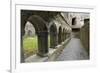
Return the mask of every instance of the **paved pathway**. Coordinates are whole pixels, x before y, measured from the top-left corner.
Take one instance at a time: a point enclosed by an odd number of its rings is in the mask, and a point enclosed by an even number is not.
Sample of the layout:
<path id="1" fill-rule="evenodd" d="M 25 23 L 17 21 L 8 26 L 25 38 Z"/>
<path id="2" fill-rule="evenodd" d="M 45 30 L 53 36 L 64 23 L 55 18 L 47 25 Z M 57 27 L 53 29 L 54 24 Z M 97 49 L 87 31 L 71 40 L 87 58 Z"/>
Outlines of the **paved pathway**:
<path id="1" fill-rule="evenodd" d="M 61 54 L 57 59 L 57 61 L 63 61 L 66 60 L 64 61 L 69 60 L 85 60 L 89 58 L 87 53 L 83 47 L 80 41 L 80 39 L 76 38 L 73 36 L 71 40 L 66 46 L 62 53 Z"/>
<path id="2" fill-rule="evenodd" d="M 85 49 L 82 45 L 80 40 L 77 36 L 78 33 L 72 33 L 71 35 L 71 39 L 69 43 L 65 46 L 65 48 L 62 52 L 58 57 L 56 60 L 57 61 L 61 61 L 74 60 L 84 60 L 89 59 L 88 55 Z M 25 61 L 28 62 L 38 62 L 45 61 L 49 61 L 47 60 L 48 58 L 47 57 L 45 58 L 46 57 L 42 58 L 36 55 L 35 55 L 33 56 L 32 56 L 26 59 Z M 38 60 L 39 61 L 37 61 L 37 60 Z"/>

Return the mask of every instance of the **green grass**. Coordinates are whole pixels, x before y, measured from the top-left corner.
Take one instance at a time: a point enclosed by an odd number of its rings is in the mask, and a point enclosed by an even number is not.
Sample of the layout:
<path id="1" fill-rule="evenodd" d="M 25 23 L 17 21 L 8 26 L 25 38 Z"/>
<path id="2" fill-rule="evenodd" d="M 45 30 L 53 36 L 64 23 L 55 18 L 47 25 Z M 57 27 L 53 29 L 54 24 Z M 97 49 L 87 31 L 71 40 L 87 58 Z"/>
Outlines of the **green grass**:
<path id="1" fill-rule="evenodd" d="M 36 53 L 38 48 L 37 40 L 37 36 L 33 37 L 26 37 L 23 39 L 23 43 L 24 53 L 27 58 L 29 56 Z"/>
<path id="2" fill-rule="evenodd" d="M 24 38 L 23 43 L 23 47 L 26 48 L 37 48 L 37 36 L 33 37 L 30 37 Z"/>
<path id="3" fill-rule="evenodd" d="M 37 36 L 33 36 L 35 37 L 24 37 L 23 40 L 23 45 L 25 57 L 28 57 L 32 55 L 37 53 L 38 47 L 38 43 Z M 48 36 L 48 47 L 50 47 L 50 36 Z"/>

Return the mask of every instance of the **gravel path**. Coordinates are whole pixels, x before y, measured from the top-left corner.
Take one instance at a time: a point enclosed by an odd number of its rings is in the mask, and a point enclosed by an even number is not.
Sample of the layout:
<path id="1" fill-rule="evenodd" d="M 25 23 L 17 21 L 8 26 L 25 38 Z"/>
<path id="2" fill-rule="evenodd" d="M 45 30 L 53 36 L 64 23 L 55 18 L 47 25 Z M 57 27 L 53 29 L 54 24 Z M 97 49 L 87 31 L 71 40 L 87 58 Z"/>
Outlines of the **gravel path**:
<path id="1" fill-rule="evenodd" d="M 80 41 L 80 39 L 72 37 L 72 38 L 68 44 L 66 46 L 62 53 L 57 59 L 57 61 L 61 61 L 72 60 L 84 60 L 89 59 L 87 52 L 85 50 L 82 45 Z"/>

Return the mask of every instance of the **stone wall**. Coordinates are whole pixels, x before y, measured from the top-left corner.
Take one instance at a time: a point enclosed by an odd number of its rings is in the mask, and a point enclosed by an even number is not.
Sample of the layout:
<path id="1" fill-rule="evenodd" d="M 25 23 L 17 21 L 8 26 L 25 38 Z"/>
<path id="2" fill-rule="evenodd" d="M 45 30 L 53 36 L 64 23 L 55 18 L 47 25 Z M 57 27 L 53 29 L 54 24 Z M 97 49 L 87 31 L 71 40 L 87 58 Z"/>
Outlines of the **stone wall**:
<path id="1" fill-rule="evenodd" d="M 90 48 L 89 45 L 90 45 L 89 40 L 89 32 L 90 34 L 89 29 L 89 19 L 85 19 L 84 22 L 85 25 L 80 29 L 80 40 L 81 40 L 83 45 L 86 49 L 89 55 Z"/>

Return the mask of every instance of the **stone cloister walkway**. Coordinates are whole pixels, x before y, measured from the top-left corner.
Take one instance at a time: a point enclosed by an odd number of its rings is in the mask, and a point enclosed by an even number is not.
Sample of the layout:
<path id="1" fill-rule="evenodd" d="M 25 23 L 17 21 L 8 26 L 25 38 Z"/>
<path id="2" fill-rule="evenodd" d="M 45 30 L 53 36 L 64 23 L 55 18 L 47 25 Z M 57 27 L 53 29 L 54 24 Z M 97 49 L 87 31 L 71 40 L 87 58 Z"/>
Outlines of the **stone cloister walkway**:
<path id="1" fill-rule="evenodd" d="M 54 54 L 53 53 L 50 59 L 48 58 L 50 57 L 42 57 L 35 55 L 33 55 L 31 56 L 24 61 L 29 62 L 42 62 L 55 61 L 61 61 L 74 60 L 85 60 L 89 59 L 88 53 L 87 52 L 83 46 L 79 38 L 79 36 L 77 32 L 73 33 L 71 35 L 71 40 L 68 42 L 63 50 L 64 51 L 60 51 L 62 52 L 58 55 L 57 55 L 57 51 L 54 56 Z M 51 49 L 52 51 L 51 52 L 57 50 L 55 49 Z M 55 55 L 58 56 L 56 58 Z M 53 59 L 52 60 L 53 57 L 55 58 Z M 50 49 L 48 50 L 50 51 Z"/>
<path id="2" fill-rule="evenodd" d="M 89 59 L 88 55 L 85 49 L 81 43 L 80 39 L 74 36 L 77 34 L 73 33 L 72 32 L 72 36 L 70 42 L 67 44 L 62 52 L 56 60 L 57 61 L 61 61 L 74 60 L 84 60 Z"/>

